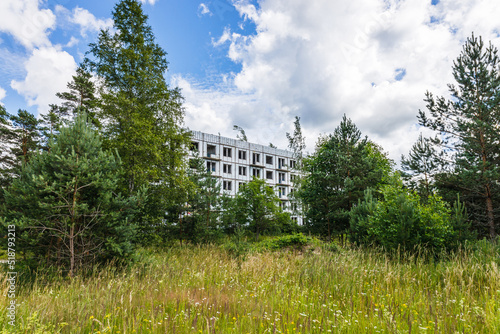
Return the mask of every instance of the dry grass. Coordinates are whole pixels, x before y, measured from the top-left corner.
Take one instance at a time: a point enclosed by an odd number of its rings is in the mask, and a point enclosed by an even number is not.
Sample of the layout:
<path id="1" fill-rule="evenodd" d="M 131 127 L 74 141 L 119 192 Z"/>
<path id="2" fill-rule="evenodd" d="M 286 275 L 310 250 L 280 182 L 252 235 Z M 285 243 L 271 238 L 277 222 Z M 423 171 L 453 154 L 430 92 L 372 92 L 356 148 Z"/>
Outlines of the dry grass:
<path id="1" fill-rule="evenodd" d="M 268 252 L 249 254 L 244 261 L 231 257 L 227 252 L 216 246 L 174 248 L 158 253 L 143 252 L 143 261 L 122 272 L 109 268 L 97 269 L 90 278 L 77 277 L 72 280 L 60 280 L 46 285 L 40 276 L 31 289 L 19 290 L 17 330 L 21 333 L 330 333 L 500 333 L 500 290 L 499 255 L 492 246 L 483 245 L 483 251 L 461 251 L 438 262 L 430 262 L 418 257 L 406 255 L 399 259 L 392 259 L 380 252 L 355 249 L 348 249 L 333 253 L 316 248 L 303 252 Z M 6 306 L 8 301 L 4 284 L 0 298 L 1 328 L 7 329 Z"/>

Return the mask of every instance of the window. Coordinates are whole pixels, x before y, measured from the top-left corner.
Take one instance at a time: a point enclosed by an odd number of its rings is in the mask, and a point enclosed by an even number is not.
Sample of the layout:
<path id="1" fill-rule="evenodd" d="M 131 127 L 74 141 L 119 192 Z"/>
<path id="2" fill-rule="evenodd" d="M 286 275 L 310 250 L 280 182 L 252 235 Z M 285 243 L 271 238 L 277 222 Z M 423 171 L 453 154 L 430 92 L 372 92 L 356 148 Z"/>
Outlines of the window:
<path id="1" fill-rule="evenodd" d="M 278 168 L 281 169 L 285 168 L 285 159 L 283 158 L 278 158 Z"/>
<path id="2" fill-rule="evenodd" d="M 223 181 L 223 188 L 224 190 L 228 190 L 228 191 L 232 190 L 232 182 L 230 181 Z"/>
<path id="3" fill-rule="evenodd" d="M 232 152 L 231 148 L 228 148 L 224 147 L 223 150 L 223 156 L 226 157 L 232 157 Z"/>
<path id="4" fill-rule="evenodd" d="M 294 174 L 291 174 L 290 176 L 290 180 L 291 182 L 295 182 L 299 180 L 299 176 Z"/>
<path id="5" fill-rule="evenodd" d="M 216 172 L 216 163 L 214 162 L 207 161 L 207 171 L 210 172 Z"/>
<path id="6" fill-rule="evenodd" d="M 199 150 L 199 143 L 197 142 L 191 142 L 190 149 L 190 150 L 194 152 L 198 152 Z"/>
<path id="7" fill-rule="evenodd" d="M 242 160 L 246 160 L 246 151 L 239 150 L 238 153 L 238 158 Z"/>
<path id="8" fill-rule="evenodd" d="M 238 188 L 239 186 L 238 190 L 240 190 L 244 187 L 245 183 L 246 182 L 239 182 Z"/>
<path id="9" fill-rule="evenodd" d="M 291 218 L 294 223 L 298 223 L 297 217 L 291 217 Z"/>
<path id="10" fill-rule="evenodd" d="M 298 207 L 297 203 L 293 203 L 295 202 L 291 203 L 291 207 L 292 211 L 296 212 L 298 208 Z"/>
<path id="11" fill-rule="evenodd" d="M 246 167 L 240 166 L 239 167 L 239 175 L 247 176 L 245 175 L 247 175 L 246 172 Z"/>
<path id="12" fill-rule="evenodd" d="M 216 146 L 212 145 L 207 145 L 207 156 L 210 157 L 215 155 L 216 153 Z"/>
<path id="13" fill-rule="evenodd" d="M 281 183 L 285 183 L 285 179 L 286 177 L 285 173 L 278 173 L 278 182 Z"/>
<path id="14" fill-rule="evenodd" d="M 278 187 L 279 194 L 279 198 L 281 198 L 285 196 L 286 196 L 286 188 L 284 187 Z"/>
<path id="15" fill-rule="evenodd" d="M 273 157 L 271 156 L 266 155 L 266 164 L 272 165 L 273 163 Z"/>
<path id="16" fill-rule="evenodd" d="M 295 168 L 296 166 L 296 161 L 294 160 L 290 160 L 290 166 L 291 168 Z"/>
<path id="17" fill-rule="evenodd" d="M 231 174 L 231 168 L 232 166 L 228 164 L 223 164 L 223 173 Z"/>
<path id="18" fill-rule="evenodd" d="M 252 172 L 254 174 L 252 175 L 258 178 L 260 177 L 260 171 L 261 170 L 257 169 L 254 168 Z"/>
<path id="19" fill-rule="evenodd" d="M 260 154 L 256 153 L 253 153 L 253 164 L 258 164 L 260 161 Z"/>
<path id="20" fill-rule="evenodd" d="M 266 174 L 266 179 L 272 180 L 273 178 L 273 172 L 271 171 L 267 171 Z"/>

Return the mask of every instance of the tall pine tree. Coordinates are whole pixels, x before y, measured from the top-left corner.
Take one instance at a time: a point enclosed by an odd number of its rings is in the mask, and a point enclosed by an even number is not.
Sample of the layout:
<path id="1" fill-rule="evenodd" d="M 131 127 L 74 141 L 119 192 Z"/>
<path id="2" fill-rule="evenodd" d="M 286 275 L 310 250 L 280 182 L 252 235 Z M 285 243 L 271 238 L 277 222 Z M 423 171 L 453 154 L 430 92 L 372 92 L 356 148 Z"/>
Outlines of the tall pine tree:
<path id="1" fill-rule="evenodd" d="M 156 42 L 151 28 L 147 23 L 148 16 L 143 13 L 142 4 L 136 0 L 121 0 L 113 10 L 114 31 L 106 30 L 101 31 L 97 42 L 90 45 L 87 61 L 94 73 L 103 83 L 99 89 L 100 95 L 100 104 L 97 116 L 103 125 L 104 143 L 105 147 L 117 150 L 122 158 L 125 171 L 123 188 L 128 194 L 132 194 L 144 184 L 150 187 L 149 202 L 143 216 L 148 225 L 156 225 L 166 218 L 165 212 L 173 213 L 186 198 L 185 148 L 188 144 L 188 134 L 181 129 L 184 113 L 181 103 L 182 98 L 178 89 L 169 89 L 164 76 L 167 70 L 166 53 Z M 171 214 L 167 217 L 176 217 Z"/>
<path id="2" fill-rule="evenodd" d="M 497 49 L 490 44 L 487 48 L 481 39 L 472 35 L 466 42 L 461 53 L 453 65 L 453 74 L 457 85 L 449 85 L 451 100 L 444 97 L 436 97 L 427 91 L 426 98 L 428 113 L 420 111 L 419 118 L 420 124 L 438 132 L 443 138 L 439 144 L 451 151 L 454 168 L 451 178 L 461 193 L 461 199 L 465 201 L 472 210 L 468 210 L 473 216 L 477 226 L 485 226 L 490 237 L 494 238 L 498 232 L 498 220 L 499 216 L 498 205 L 500 198 L 500 189 L 498 181 L 500 177 L 500 78 L 499 68 L 500 64 Z"/>

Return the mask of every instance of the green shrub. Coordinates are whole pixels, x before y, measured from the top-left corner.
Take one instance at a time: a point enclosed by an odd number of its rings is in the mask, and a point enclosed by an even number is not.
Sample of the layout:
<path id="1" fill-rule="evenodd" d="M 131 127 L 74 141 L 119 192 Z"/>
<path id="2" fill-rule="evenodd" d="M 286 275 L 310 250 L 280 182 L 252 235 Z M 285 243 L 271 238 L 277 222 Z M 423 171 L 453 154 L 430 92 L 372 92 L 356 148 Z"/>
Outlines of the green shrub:
<path id="1" fill-rule="evenodd" d="M 381 200 L 374 199 L 371 191 L 366 191 L 364 201 L 359 201 L 358 205 L 351 210 L 351 240 L 359 244 L 373 244 L 381 246 L 388 250 L 398 249 L 407 250 L 414 250 L 416 246 L 425 246 L 428 250 L 437 251 L 443 249 L 450 243 L 454 236 L 451 211 L 448 205 L 438 195 L 430 195 L 426 204 L 421 203 L 419 197 L 415 192 L 405 189 L 399 179 L 395 179 L 392 184 L 381 187 Z"/>
<path id="2" fill-rule="evenodd" d="M 268 240 L 262 242 L 263 247 L 269 250 L 279 250 L 285 248 L 290 247 L 301 250 L 305 246 L 310 243 L 311 239 L 307 237 L 300 233 L 295 233 L 297 234 L 286 235 L 278 237 Z"/>

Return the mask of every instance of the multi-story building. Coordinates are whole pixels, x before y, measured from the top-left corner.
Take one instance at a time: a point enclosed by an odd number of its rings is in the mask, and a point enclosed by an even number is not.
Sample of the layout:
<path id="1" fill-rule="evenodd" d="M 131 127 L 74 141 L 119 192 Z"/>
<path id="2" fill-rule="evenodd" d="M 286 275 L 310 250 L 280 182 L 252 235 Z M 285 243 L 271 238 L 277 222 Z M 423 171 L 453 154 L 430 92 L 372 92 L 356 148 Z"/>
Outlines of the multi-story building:
<path id="1" fill-rule="evenodd" d="M 207 169 L 216 177 L 220 178 L 222 191 L 233 196 L 237 193 L 240 186 L 245 183 L 250 181 L 254 176 L 265 180 L 268 185 L 274 188 L 276 193 L 281 200 L 280 205 L 284 210 L 292 213 L 292 217 L 298 224 L 302 224 L 302 217 L 295 214 L 295 203 L 290 201 L 290 194 L 294 191 L 293 180 L 300 174 L 295 170 L 296 162 L 292 152 L 270 147 L 197 131 L 192 131 L 192 141 L 190 149 L 190 157 L 198 156 L 204 159 Z"/>

